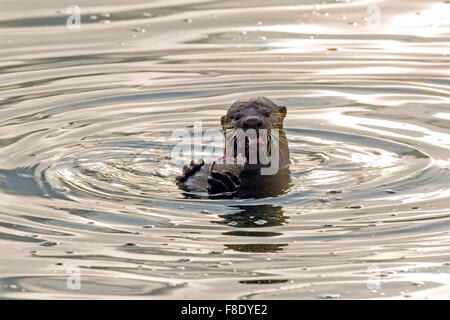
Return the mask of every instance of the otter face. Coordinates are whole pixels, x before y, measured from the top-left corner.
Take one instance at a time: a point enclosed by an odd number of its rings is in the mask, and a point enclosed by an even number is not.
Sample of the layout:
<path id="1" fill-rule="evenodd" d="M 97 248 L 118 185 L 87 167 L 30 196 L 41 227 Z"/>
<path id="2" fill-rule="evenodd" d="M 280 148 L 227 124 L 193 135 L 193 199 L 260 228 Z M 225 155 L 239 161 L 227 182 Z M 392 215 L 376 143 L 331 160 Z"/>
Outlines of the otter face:
<path id="1" fill-rule="evenodd" d="M 283 121 L 287 112 L 286 107 L 282 106 L 278 106 L 268 99 L 263 97 L 257 97 L 246 100 L 238 100 L 231 105 L 226 115 L 222 116 L 221 123 L 224 130 L 229 129 L 241 129 L 245 131 L 249 129 L 259 130 L 260 129 L 270 129 L 274 128 L 283 129 Z"/>
<path id="2" fill-rule="evenodd" d="M 221 121 L 222 127 L 226 133 L 225 152 L 225 156 L 231 158 L 244 159 L 247 166 L 247 168 L 258 169 L 263 165 L 268 165 L 275 160 L 278 168 L 278 163 L 285 167 L 289 158 L 289 153 L 287 145 L 287 141 L 283 129 L 283 121 L 287 112 L 285 106 L 278 106 L 268 99 L 263 97 L 258 97 L 245 100 L 238 100 L 231 105 L 226 115 L 222 116 Z M 276 154 L 271 151 L 276 142 L 276 150 L 277 160 L 272 158 Z M 280 136 L 273 131 L 280 131 Z M 281 151 L 281 156 L 278 157 L 279 151 Z M 268 155 L 271 159 L 267 159 Z"/>

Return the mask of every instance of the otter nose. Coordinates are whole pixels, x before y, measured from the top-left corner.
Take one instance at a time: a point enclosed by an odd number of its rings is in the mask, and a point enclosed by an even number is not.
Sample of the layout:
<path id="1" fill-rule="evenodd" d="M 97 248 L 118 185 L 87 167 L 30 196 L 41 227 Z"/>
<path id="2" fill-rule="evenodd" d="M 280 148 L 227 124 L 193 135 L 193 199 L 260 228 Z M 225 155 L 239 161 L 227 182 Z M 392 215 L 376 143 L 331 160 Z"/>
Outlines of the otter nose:
<path id="1" fill-rule="evenodd" d="M 256 129 L 260 128 L 262 125 L 262 121 L 259 117 L 251 116 L 252 117 L 247 117 L 244 121 L 244 126 L 247 130 L 249 128 Z"/>

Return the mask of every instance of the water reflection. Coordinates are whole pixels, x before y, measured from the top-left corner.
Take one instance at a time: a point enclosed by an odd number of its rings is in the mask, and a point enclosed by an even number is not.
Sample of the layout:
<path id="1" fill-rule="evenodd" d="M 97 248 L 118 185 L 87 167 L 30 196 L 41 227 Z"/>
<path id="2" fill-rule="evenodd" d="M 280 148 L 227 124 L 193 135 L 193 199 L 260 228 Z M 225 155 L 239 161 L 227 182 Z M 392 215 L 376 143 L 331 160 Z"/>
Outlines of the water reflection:
<path id="1" fill-rule="evenodd" d="M 282 206 L 266 205 L 233 205 L 232 208 L 239 210 L 237 213 L 218 216 L 224 220 L 216 223 L 231 226 L 238 228 L 248 228 L 245 230 L 235 230 L 224 232 L 223 235 L 237 237 L 262 237 L 267 238 L 280 236 L 283 234 L 279 232 L 268 231 L 260 230 L 263 228 L 283 225 L 287 223 L 288 217 L 284 217 L 284 211 Z M 225 247 L 232 250 L 240 252 L 252 252 L 256 253 L 267 252 L 275 252 L 280 251 L 289 244 L 260 243 L 245 243 L 241 244 L 225 244 Z M 258 230 L 253 229 L 258 227 Z"/>
<path id="2" fill-rule="evenodd" d="M 218 216 L 224 220 L 217 223 L 219 224 L 223 224 L 239 228 L 258 228 L 276 226 L 282 225 L 286 223 L 288 218 L 283 215 L 284 211 L 282 206 L 276 206 L 267 204 L 265 205 L 233 205 L 229 207 L 238 211 L 234 214 L 220 215 Z M 257 232 L 247 231 L 237 233 L 240 234 L 262 234 L 259 236 L 268 236 L 259 230 Z M 269 236 L 273 236 L 271 232 Z M 236 234 L 236 231 L 232 231 Z"/>
<path id="3" fill-rule="evenodd" d="M 248 243 L 250 244 L 244 243 L 246 244 L 225 244 L 224 246 L 228 249 L 230 249 L 234 251 L 243 252 L 261 253 L 274 252 L 278 252 L 283 250 L 288 244 L 286 243 L 279 244 L 269 243 Z"/>

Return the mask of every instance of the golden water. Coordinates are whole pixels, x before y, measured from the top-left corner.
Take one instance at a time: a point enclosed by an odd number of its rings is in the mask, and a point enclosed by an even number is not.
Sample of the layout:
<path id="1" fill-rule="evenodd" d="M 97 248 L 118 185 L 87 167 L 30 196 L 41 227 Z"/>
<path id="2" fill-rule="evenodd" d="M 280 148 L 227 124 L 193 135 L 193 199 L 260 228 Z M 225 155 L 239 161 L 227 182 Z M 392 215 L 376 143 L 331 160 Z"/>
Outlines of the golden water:
<path id="1" fill-rule="evenodd" d="M 199 299 L 400 298 L 450 298 L 450 70 L 450 4 L 440 1 L 338 1 L 270 0 L 76 1 L 81 10 L 80 30 L 67 28 L 69 1 L 44 0 L 37 3 L 21 0 L 0 2 L 0 278 L 0 298 L 129 298 Z M 235 99 L 262 95 L 289 109 L 285 124 L 292 160 L 291 183 L 282 195 L 255 199 L 198 199 L 186 197 L 173 182 L 181 169 L 170 160 L 171 134 L 175 129 L 191 127 L 196 120 L 203 122 L 204 129 L 220 127 L 220 117 Z M 81 289 L 69 289 L 66 282 L 73 267 L 79 268 Z M 373 18 L 379 8 L 379 21 Z"/>

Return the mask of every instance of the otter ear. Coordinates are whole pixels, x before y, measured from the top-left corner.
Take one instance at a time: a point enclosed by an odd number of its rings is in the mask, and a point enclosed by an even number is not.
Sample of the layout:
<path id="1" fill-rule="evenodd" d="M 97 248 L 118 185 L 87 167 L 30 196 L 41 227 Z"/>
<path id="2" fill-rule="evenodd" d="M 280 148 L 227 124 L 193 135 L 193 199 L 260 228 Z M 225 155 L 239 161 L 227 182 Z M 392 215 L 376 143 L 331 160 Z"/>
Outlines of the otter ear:
<path id="1" fill-rule="evenodd" d="M 221 118 L 221 125 L 224 130 L 225 128 L 226 127 L 228 123 L 228 119 L 227 115 L 223 115 Z"/>
<path id="2" fill-rule="evenodd" d="M 287 113 L 287 108 L 284 106 L 278 106 L 277 109 L 277 113 L 280 117 L 284 119 Z"/>

